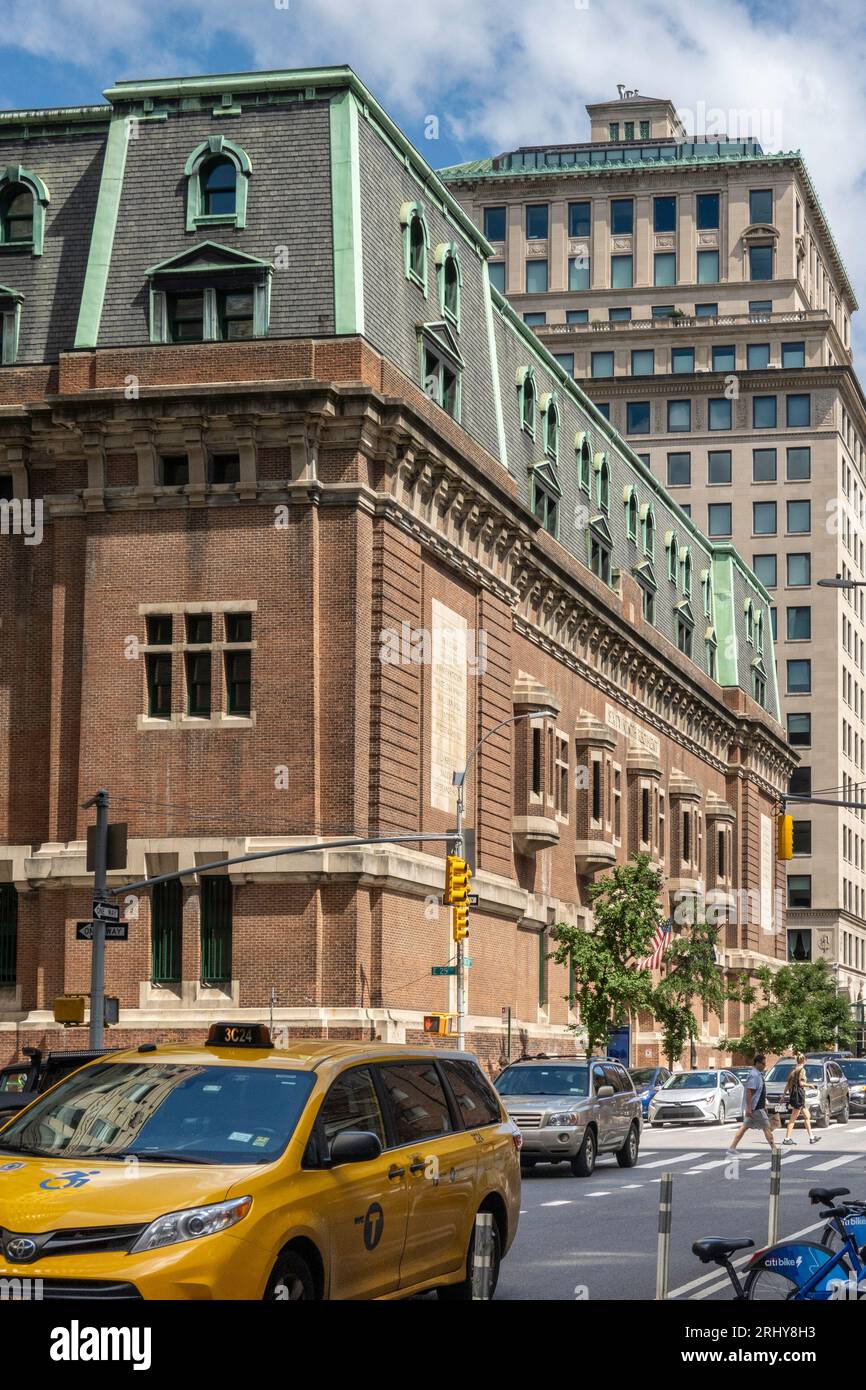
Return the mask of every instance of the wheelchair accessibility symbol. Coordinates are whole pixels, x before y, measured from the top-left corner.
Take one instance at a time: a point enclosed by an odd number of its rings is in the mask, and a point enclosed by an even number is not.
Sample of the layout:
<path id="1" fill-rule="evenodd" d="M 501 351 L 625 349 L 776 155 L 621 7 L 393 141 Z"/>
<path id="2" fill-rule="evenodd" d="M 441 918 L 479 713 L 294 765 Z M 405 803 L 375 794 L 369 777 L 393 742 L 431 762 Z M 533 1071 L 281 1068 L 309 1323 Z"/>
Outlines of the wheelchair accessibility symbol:
<path id="1" fill-rule="evenodd" d="M 372 1252 L 378 1244 L 382 1235 L 384 1223 L 384 1214 L 382 1206 L 375 1201 L 369 1207 L 364 1215 L 355 1217 L 355 1225 L 363 1225 L 363 1237 L 365 1248 Z"/>
<path id="2" fill-rule="evenodd" d="M 89 1183 L 91 1176 L 98 1174 L 102 1170 L 88 1170 L 75 1169 L 59 1174 L 56 1178 L 49 1178 L 42 1181 L 39 1185 L 42 1190 L 57 1191 L 72 1188 L 80 1188 Z"/>

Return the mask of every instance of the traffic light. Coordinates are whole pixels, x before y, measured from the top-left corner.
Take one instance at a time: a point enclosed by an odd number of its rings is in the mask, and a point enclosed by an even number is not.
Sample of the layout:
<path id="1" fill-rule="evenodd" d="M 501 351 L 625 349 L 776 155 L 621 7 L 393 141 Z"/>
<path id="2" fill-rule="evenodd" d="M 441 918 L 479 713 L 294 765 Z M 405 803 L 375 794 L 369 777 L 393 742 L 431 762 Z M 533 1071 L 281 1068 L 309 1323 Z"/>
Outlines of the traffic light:
<path id="1" fill-rule="evenodd" d="M 782 813 L 777 816 L 777 858 L 781 861 L 791 860 L 793 856 L 793 821 L 790 815 Z"/>
<path id="2" fill-rule="evenodd" d="M 441 1036 L 449 1035 L 449 1022 L 452 1015 L 438 1012 L 425 1015 L 423 1021 L 423 1033 Z"/>
<path id="3" fill-rule="evenodd" d="M 453 915 L 453 938 L 455 942 L 463 941 L 468 935 L 469 927 L 468 921 L 469 913 L 468 909 L 469 883 L 472 876 L 471 870 L 465 860 L 455 855 L 449 855 L 446 859 L 446 876 L 444 902 L 452 905 Z"/>
<path id="4" fill-rule="evenodd" d="M 469 913 L 468 906 L 464 903 L 459 904 L 454 904 L 452 908 L 453 916 L 453 938 L 456 943 L 467 938 L 469 933 Z"/>

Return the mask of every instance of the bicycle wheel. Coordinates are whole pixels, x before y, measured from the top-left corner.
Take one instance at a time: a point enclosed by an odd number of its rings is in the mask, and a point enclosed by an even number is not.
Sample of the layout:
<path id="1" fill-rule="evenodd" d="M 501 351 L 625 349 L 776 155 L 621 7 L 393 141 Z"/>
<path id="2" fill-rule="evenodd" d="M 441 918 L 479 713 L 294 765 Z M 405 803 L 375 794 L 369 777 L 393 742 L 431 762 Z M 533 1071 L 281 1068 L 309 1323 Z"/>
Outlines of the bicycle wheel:
<path id="1" fill-rule="evenodd" d="M 826 1276 L 808 1297 L 817 1301 L 830 1297 L 832 1283 L 846 1280 L 850 1273 L 847 1261 L 835 1262 L 827 1246 L 816 1242 L 798 1241 L 781 1243 L 767 1250 L 755 1261 L 744 1283 L 745 1297 L 752 1301 L 784 1301 L 796 1298 L 801 1287 L 822 1270 L 826 1270 Z"/>
<path id="2" fill-rule="evenodd" d="M 794 1279 L 780 1272 L 761 1265 L 750 1274 L 744 1284 L 744 1291 L 747 1298 L 752 1301 L 787 1301 L 797 1292 L 798 1284 Z"/>

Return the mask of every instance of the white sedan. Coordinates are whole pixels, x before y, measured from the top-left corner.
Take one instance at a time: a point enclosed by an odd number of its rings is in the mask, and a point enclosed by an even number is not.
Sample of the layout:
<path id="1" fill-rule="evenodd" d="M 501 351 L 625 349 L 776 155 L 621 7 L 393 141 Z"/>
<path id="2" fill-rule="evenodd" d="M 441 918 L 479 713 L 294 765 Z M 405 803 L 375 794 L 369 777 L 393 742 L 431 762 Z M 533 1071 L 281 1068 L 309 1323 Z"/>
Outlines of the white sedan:
<path id="1" fill-rule="evenodd" d="M 666 1123 L 691 1123 L 724 1124 L 726 1120 L 743 1117 L 744 1089 L 742 1084 L 730 1070 L 715 1070 L 699 1070 L 674 1073 L 655 1094 L 650 1102 L 648 1119 L 651 1125 L 658 1127 Z"/>

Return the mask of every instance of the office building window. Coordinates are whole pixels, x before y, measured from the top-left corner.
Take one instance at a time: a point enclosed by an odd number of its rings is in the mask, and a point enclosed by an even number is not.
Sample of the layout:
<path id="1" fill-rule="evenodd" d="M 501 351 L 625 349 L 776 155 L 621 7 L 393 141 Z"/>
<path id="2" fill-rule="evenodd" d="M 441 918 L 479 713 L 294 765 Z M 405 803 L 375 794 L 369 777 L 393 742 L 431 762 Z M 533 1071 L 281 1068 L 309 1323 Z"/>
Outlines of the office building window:
<path id="1" fill-rule="evenodd" d="M 777 558 L 775 554 L 765 554 L 754 554 L 752 566 L 756 577 L 765 588 L 772 589 L 777 586 Z"/>
<path id="2" fill-rule="evenodd" d="M 754 396 L 753 401 L 753 428 L 757 429 L 770 428 L 776 428 L 777 422 L 777 398 L 773 396 Z"/>
<path id="3" fill-rule="evenodd" d="M 695 305 L 695 317 L 699 319 L 712 318 L 718 317 L 718 303 L 707 302 Z"/>
<path id="4" fill-rule="evenodd" d="M 767 342 L 760 344 L 747 344 L 747 370 L 762 370 L 768 368 L 770 357 L 770 346 Z"/>
<path id="5" fill-rule="evenodd" d="M 789 694 L 811 694 L 811 660 L 805 659 L 787 660 L 787 690 Z"/>
<path id="6" fill-rule="evenodd" d="M 673 374 L 690 374 L 694 372 L 694 349 L 689 347 L 674 347 L 671 353 L 671 370 Z"/>
<path id="7" fill-rule="evenodd" d="M 630 321 L 632 317 L 632 313 L 630 308 L 622 307 L 610 308 L 608 312 L 608 318 L 610 322 L 617 322 Z"/>
<path id="8" fill-rule="evenodd" d="M 708 505 L 708 535 L 713 538 L 728 537 L 732 535 L 732 508 L 730 503 L 716 503 Z"/>
<path id="9" fill-rule="evenodd" d="M 691 455 L 687 452 L 677 452 L 667 454 L 667 486 L 689 486 L 691 482 Z"/>
<path id="10" fill-rule="evenodd" d="M 811 821 L 795 820 L 793 824 L 793 852 L 795 856 L 810 856 L 812 851 Z"/>
<path id="11" fill-rule="evenodd" d="M 570 291 L 583 291 L 590 289 L 590 271 L 591 265 L 589 256 L 576 256 L 568 258 L 568 287 Z M 567 317 L 567 321 L 572 322 L 578 321 L 587 322 L 588 320 L 588 311 L 577 311 L 587 315 L 583 320 L 572 320 Z"/>
<path id="12" fill-rule="evenodd" d="M 631 371 L 633 376 L 650 376 L 654 374 L 654 349 L 644 349 L 631 351 Z"/>
<path id="13" fill-rule="evenodd" d="M 794 747 L 806 747 L 811 746 L 811 713 L 789 713 L 787 717 L 787 731 L 789 744 Z"/>
<path id="14" fill-rule="evenodd" d="M 811 449 L 807 446 L 796 446 L 787 448 L 786 474 L 788 481 L 809 481 L 811 476 Z"/>
<path id="15" fill-rule="evenodd" d="M 574 325 L 587 324 L 589 320 L 588 310 L 584 309 L 580 310 L 566 310 L 566 323 Z"/>
<path id="16" fill-rule="evenodd" d="M 812 908 L 812 880 L 811 875 L 789 875 L 787 879 L 788 901 L 788 908 Z"/>
<path id="17" fill-rule="evenodd" d="M 773 245 L 760 245 L 749 247 L 749 278 L 753 281 L 769 280 L 773 278 Z"/>
<path id="18" fill-rule="evenodd" d="M 547 203 L 536 205 L 527 205 L 525 211 L 525 232 L 527 240 L 547 240 L 549 228 L 549 211 Z"/>
<path id="19" fill-rule="evenodd" d="M 787 530 L 789 534 L 808 534 L 811 530 L 811 503 L 807 500 L 787 501 Z"/>
<path id="20" fill-rule="evenodd" d="M 584 237 L 589 237 L 591 230 L 591 204 L 588 199 L 568 203 L 568 216 L 569 236 L 573 238 Z"/>
<path id="21" fill-rule="evenodd" d="M 773 304 L 772 300 L 753 300 L 749 302 L 749 314 L 762 317 L 772 313 L 773 308 Z"/>
<path id="22" fill-rule="evenodd" d="M 697 253 L 697 283 L 704 284 L 717 283 L 719 279 L 719 252 L 715 250 L 702 250 Z"/>
<path id="23" fill-rule="evenodd" d="M 730 450 L 708 451 L 708 483 L 712 485 L 729 485 L 732 480 L 732 456 Z"/>
<path id="24" fill-rule="evenodd" d="M 605 420 L 610 421 L 610 403 L 596 403 L 595 405 L 596 410 L 602 415 Z"/>
<path id="25" fill-rule="evenodd" d="M 753 502 L 753 533 L 757 535 L 774 535 L 777 531 L 777 506 L 775 501 Z"/>
<path id="26" fill-rule="evenodd" d="M 506 238 L 506 206 L 493 206 L 484 209 L 483 225 L 485 238 L 491 242 L 503 242 Z"/>
<path id="27" fill-rule="evenodd" d="M 789 587 L 805 587 L 811 584 L 811 553 L 789 553 L 786 558 L 787 583 Z"/>
<path id="28" fill-rule="evenodd" d="M 786 424 L 788 428 L 802 428 L 809 427 L 811 423 L 810 394 L 788 394 L 786 398 Z"/>
<path id="29" fill-rule="evenodd" d="M 775 448 L 753 449 L 753 482 L 772 482 L 777 480 L 777 452 Z"/>
<path id="30" fill-rule="evenodd" d="M 501 294 L 505 293 L 505 261 L 488 261 L 488 269 L 490 284 Z"/>
<path id="31" fill-rule="evenodd" d="M 717 372 L 731 373 L 735 371 L 735 348 L 732 344 L 723 346 L 713 346 L 712 351 L 712 371 Z"/>
<path id="32" fill-rule="evenodd" d="M 710 431 L 727 430 L 732 429 L 732 404 L 729 398 L 709 398 L 708 403 L 708 427 Z"/>
<path id="33" fill-rule="evenodd" d="M 698 230 L 714 230 L 719 228 L 719 193 L 703 193 L 696 196 L 696 225 Z"/>
<path id="34" fill-rule="evenodd" d="M 781 367 L 793 369 L 805 367 L 805 344 L 802 340 L 793 342 L 782 342 Z"/>
<path id="35" fill-rule="evenodd" d="M 677 221 L 677 201 L 674 195 L 655 196 L 653 202 L 654 231 L 658 233 L 663 232 L 675 232 Z"/>
<path id="36" fill-rule="evenodd" d="M 633 200 L 629 198 L 611 199 L 611 235 L 631 235 L 633 231 Z"/>
<path id="37" fill-rule="evenodd" d="M 691 430 L 691 400 L 686 399 L 682 400 L 668 400 L 667 405 L 667 426 L 668 432 L 683 432 Z"/>
<path id="38" fill-rule="evenodd" d="M 811 767 L 800 765 L 793 771 L 789 780 L 789 795 L 794 796 L 810 796 L 812 791 L 812 784 Z"/>
<path id="39" fill-rule="evenodd" d="M 629 255 L 612 255 L 611 260 L 611 288 L 616 289 L 632 288 L 633 284 L 633 257 Z"/>
<path id="40" fill-rule="evenodd" d="M 574 353 L 553 353 L 555 359 L 569 377 L 573 378 L 574 374 Z"/>
<path id="41" fill-rule="evenodd" d="M 676 253 L 658 252 L 654 254 L 654 277 L 653 282 L 655 286 L 673 286 L 677 283 L 676 268 Z"/>
<path id="42" fill-rule="evenodd" d="M 651 317 L 654 319 L 663 319 L 671 317 L 674 312 L 674 306 L 670 304 L 654 305 L 651 309 Z"/>
<path id="43" fill-rule="evenodd" d="M 627 435 L 650 433 L 650 405 L 648 401 L 628 402 L 626 408 L 627 426 L 626 431 Z"/>
<path id="44" fill-rule="evenodd" d="M 604 351 L 591 353 L 591 376 L 594 378 L 609 378 L 614 376 L 614 356 L 613 352 Z"/>
<path id="45" fill-rule="evenodd" d="M 539 326 L 543 326 L 546 322 L 546 312 L 530 312 L 524 314 L 524 322 L 529 326 L 534 328 Z"/>
<path id="46" fill-rule="evenodd" d="M 811 606 L 788 606 L 787 611 L 787 626 L 786 635 L 788 641 L 806 641 L 811 640 Z"/>
<path id="47" fill-rule="evenodd" d="M 760 223 L 772 224 L 773 218 L 773 195 L 771 189 L 762 189 L 758 190 L 750 190 L 749 197 L 749 220 L 752 225 Z"/>
<path id="48" fill-rule="evenodd" d="M 548 289 L 548 264 L 547 259 L 541 260 L 530 260 L 526 262 L 525 275 L 525 289 L 527 293 L 546 293 Z"/>

